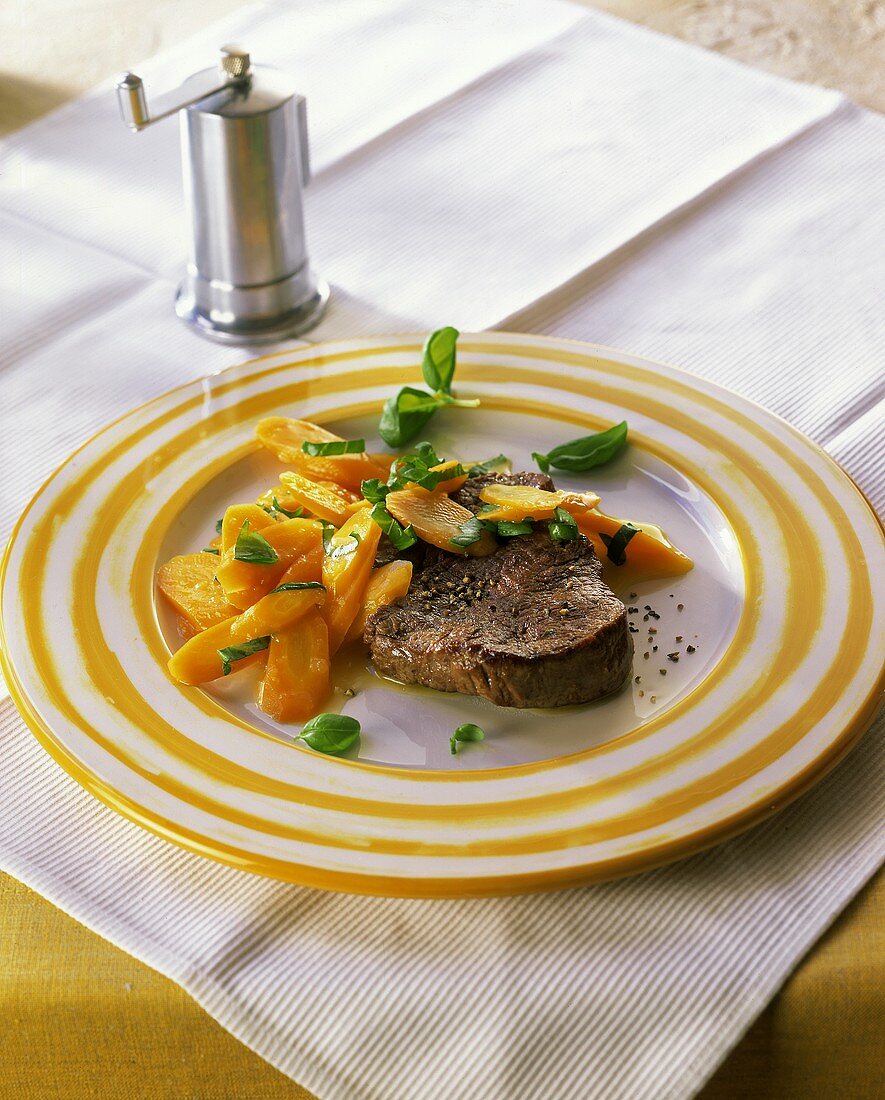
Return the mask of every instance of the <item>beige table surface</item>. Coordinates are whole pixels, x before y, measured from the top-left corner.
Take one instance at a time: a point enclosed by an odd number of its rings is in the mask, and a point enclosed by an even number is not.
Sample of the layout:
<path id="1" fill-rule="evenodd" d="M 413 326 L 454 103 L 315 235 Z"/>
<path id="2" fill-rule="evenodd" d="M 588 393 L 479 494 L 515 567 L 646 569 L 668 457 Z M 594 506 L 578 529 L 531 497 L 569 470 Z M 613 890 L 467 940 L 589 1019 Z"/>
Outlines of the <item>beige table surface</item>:
<path id="1" fill-rule="evenodd" d="M 91 933 L 9 876 L 0 879 L 0 1097 L 48 1100 L 186 1100 L 305 1100 L 311 1095 L 274 1070 L 217 1025 L 178 986 Z M 702 1094 L 702 1100 L 791 1100 L 876 1100 L 884 1094 L 882 1067 L 885 961 L 882 909 L 885 881 L 881 875 L 847 910 L 807 958 Z M 0 134 L 11 132 L 99 82 L 242 5 L 240 0 L 1 0 L 0 8 Z M 780 74 L 836 88 L 865 106 L 885 111 L 885 1 L 876 0 L 603 0 L 590 5 Z"/>

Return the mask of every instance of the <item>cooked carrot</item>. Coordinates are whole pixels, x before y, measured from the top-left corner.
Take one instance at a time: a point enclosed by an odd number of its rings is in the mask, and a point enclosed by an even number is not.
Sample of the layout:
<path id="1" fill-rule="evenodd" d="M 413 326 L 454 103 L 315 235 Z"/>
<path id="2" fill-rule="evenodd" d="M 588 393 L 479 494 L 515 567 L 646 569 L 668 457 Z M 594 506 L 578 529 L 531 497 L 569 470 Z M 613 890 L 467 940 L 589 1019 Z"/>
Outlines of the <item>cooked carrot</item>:
<path id="1" fill-rule="evenodd" d="M 404 560 L 395 560 L 372 571 L 367 584 L 362 604 L 345 637 L 345 644 L 362 636 L 366 621 L 371 614 L 405 595 L 408 591 L 413 571 L 412 563 Z"/>
<path id="2" fill-rule="evenodd" d="M 268 417 L 261 420 L 256 427 L 256 435 L 263 445 L 272 452 L 284 463 L 293 467 L 296 472 L 315 480 L 330 480 L 347 489 L 358 492 L 362 480 L 376 478 L 386 479 L 385 467 L 376 463 L 370 456 L 364 453 L 329 456 L 309 456 L 303 450 L 303 442 L 323 443 L 341 441 L 341 437 L 311 422 L 282 417 Z"/>
<path id="3" fill-rule="evenodd" d="M 174 557 L 160 567 L 157 577 L 159 590 L 178 613 L 187 633 L 192 634 L 212 626 L 236 614 L 237 609 L 228 602 L 222 589 L 215 579 L 215 572 L 220 560 L 218 556 L 202 552 Z"/>
<path id="4" fill-rule="evenodd" d="M 693 568 L 693 561 L 672 544 L 660 528 L 655 525 L 636 521 L 629 521 L 640 530 L 632 536 L 625 549 L 626 562 L 621 566 L 613 566 L 613 575 L 628 580 L 651 579 L 684 574 Z M 612 538 L 627 521 L 607 515 L 594 509 L 574 514 L 579 528 L 593 543 L 599 559 L 608 565 L 607 548 L 600 536 L 604 534 Z"/>
<path id="5" fill-rule="evenodd" d="M 286 630 L 311 610 L 324 603 L 325 593 L 320 586 L 292 591 L 273 592 L 265 596 L 245 612 L 216 624 L 187 641 L 171 658 L 168 664 L 169 673 L 182 684 L 194 685 L 209 682 L 225 674 L 219 651 Z"/>
<path id="6" fill-rule="evenodd" d="M 423 540 L 450 552 L 476 556 L 486 556 L 494 551 L 497 545 L 489 530 L 481 529 L 478 538 L 468 546 L 462 547 L 453 543 L 453 539 L 461 536 L 463 525 L 475 520 L 473 513 L 449 498 L 444 492 L 431 492 L 416 486 L 411 488 L 391 492 L 386 496 L 385 505 L 390 514 L 404 527 L 410 525 Z"/>
<path id="7" fill-rule="evenodd" d="M 259 532 L 274 523 L 274 519 L 263 509 L 255 504 L 240 504 L 227 507 L 222 522 L 220 549 L 223 553 L 233 548 L 245 522 L 248 522 L 251 530 Z"/>
<path id="8" fill-rule="evenodd" d="M 237 560 L 234 556 L 235 544 L 221 555 L 216 574 L 228 601 L 241 610 L 249 607 L 278 584 L 286 571 L 295 561 L 305 559 L 312 566 L 312 573 L 303 579 L 320 580 L 322 561 L 322 525 L 316 520 L 294 518 L 265 526 L 260 533 L 270 544 L 278 556 L 277 563 L 261 564 Z"/>
<path id="9" fill-rule="evenodd" d="M 287 492 L 287 500 L 303 507 L 318 517 L 336 525 L 344 523 L 348 515 L 348 510 L 353 501 L 348 494 L 319 485 L 297 472 L 286 472 L 281 475 L 281 481 Z"/>
<path id="10" fill-rule="evenodd" d="M 577 515 L 597 505 L 600 499 L 594 492 L 576 493 L 543 490 L 530 486 L 491 483 L 480 490 L 480 498 L 487 506 L 481 513 L 481 518 L 492 521 L 505 520 L 518 522 L 529 517 L 536 520 L 552 518 L 556 508 L 561 507 Z"/>
<path id="11" fill-rule="evenodd" d="M 273 635 L 268 649 L 266 670 L 259 689 L 258 704 L 264 712 L 279 722 L 304 721 L 322 710 L 322 706 L 330 691 L 330 669 L 328 627 L 320 611 L 312 610 L 292 627 Z"/>
<path id="12" fill-rule="evenodd" d="M 373 564 L 381 531 L 364 508 L 351 516 L 330 541 L 329 551 L 324 559 L 322 574 L 327 593 L 324 613 L 329 629 L 329 646 L 331 655 L 337 651 L 360 608 Z"/>

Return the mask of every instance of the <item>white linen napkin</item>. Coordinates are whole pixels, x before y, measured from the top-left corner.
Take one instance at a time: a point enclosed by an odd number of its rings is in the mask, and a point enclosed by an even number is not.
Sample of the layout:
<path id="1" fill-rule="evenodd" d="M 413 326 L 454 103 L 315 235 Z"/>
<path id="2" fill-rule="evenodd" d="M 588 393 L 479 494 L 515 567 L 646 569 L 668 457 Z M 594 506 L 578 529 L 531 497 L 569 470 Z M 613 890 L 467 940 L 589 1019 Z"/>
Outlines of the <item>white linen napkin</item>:
<path id="1" fill-rule="evenodd" d="M 879 506 L 884 505 L 881 281 L 885 123 L 828 91 L 795 85 L 555 0 L 455 2 L 330 0 L 252 7 L 141 67 L 144 77 L 164 86 L 208 62 L 221 41 L 239 39 L 258 57 L 295 73 L 309 98 L 315 173 L 307 215 L 313 262 L 334 285 L 334 306 L 313 339 L 456 324 L 464 329 L 500 327 L 574 336 L 667 359 L 742 391 L 786 416 L 828 448 Z M 109 939 L 178 981 L 234 1034 L 324 1100 L 459 1097 L 685 1098 L 697 1091 L 811 944 L 882 860 L 881 747 L 873 732 L 830 778 L 786 811 L 741 838 L 671 867 L 613 884 L 536 897 L 438 902 L 368 899 L 326 894 L 253 877 L 177 849 L 116 816 L 80 789 L 42 752 L 7 701 L 0 709 L 0 865 Z M 0 287 L 16 307 L 0 320 L 1 536 L 42 479 L 82 440 L 113 417 L 164 389 L 238 361 L 248 353 L 201 342 L 174 319 L 170 298 L 183 251 L 175 127 L 167 124 L 133 137 L 122 128 L 108 87 L 69 105 L 0 145 Z"/>

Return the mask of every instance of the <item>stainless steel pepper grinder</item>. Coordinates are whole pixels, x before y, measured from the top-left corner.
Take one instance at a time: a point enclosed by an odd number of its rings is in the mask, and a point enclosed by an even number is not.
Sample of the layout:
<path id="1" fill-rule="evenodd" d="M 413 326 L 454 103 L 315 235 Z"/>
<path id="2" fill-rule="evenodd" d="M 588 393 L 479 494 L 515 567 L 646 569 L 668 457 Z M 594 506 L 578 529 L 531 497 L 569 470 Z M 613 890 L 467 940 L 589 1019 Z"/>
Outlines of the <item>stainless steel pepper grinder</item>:
<path id="1" fill-rule="evenodd" d="M 223 47 L 218 68 L 203 70 L 188 78 L 180 88 L 159 98 L 149 112 L 142 79 L 128 71 L 117 82 L 117 92 L 124 123 L 135 132 L 175 113 L 180 113 L 184 188 L 192 240 L 185 277 L 176 295 L 177 315 L 203 335 L 223 342 L 246 344 L 269 342 L 307 331 L 320 320 L 329 297 L 329 287 L 310 270 L 304 232 L 303 191 L 310 175 L 305 101 L 276 69 L 251 66 L 249 54 L 235 47 Z"/>

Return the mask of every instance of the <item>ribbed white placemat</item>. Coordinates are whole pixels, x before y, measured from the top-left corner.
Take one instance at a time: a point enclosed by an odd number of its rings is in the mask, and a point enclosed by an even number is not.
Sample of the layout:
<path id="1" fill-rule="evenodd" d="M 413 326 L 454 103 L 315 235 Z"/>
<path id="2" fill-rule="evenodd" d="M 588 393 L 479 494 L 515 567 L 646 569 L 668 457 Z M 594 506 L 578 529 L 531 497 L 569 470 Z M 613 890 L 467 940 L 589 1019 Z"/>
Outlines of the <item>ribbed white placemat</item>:
<path id="1" fill-rule="evenodd" d="M 335 305 L 315 338 L 454 324 L 543 331 L 611 344 L 678 363 L 742 391 L 791 419 L 839 459 L 874 501 L 884 506 L 881 288 L 885 123 L 828 92 L 791 84 L 554 0 L 421 3 L 332 0 L 322 5 L 261 5 L 144 66 L 144 76 L 165 84 L 208 62 L 214 47 L 230 38 L 302 77 L 310 103 L 317 174 L 307 213 L 314 262 L 335 286 Z M 47 758 L 6 702 L 0 711 L 0 865 L 91 927 L 181 983 L 234 1034 L 325 1100 L 362 1098 L 687 1097 L 698 1089 L 815 939 L 881 860 L 881 748 L 873 730 L 835 774 L 785 812 L 727 846 L 631 880 L 543 897 L 442 902 L 365 899 L 323 894 L 248 876 L 176 849 L 117 817 L 82 791 Z M 168 125 L 135 137 L 123 131 L 107 89 L 32 125 L 0 148 L 0 279 L 19 307 L 2 319 L 0 534 L 5 535 L 29 494 L 68 452 L 104 422 L 163 389 L 242 359 L 246 353 L 201 343 L 173 319 L 169 298 L 181 251 L 176 131 Z"/>

